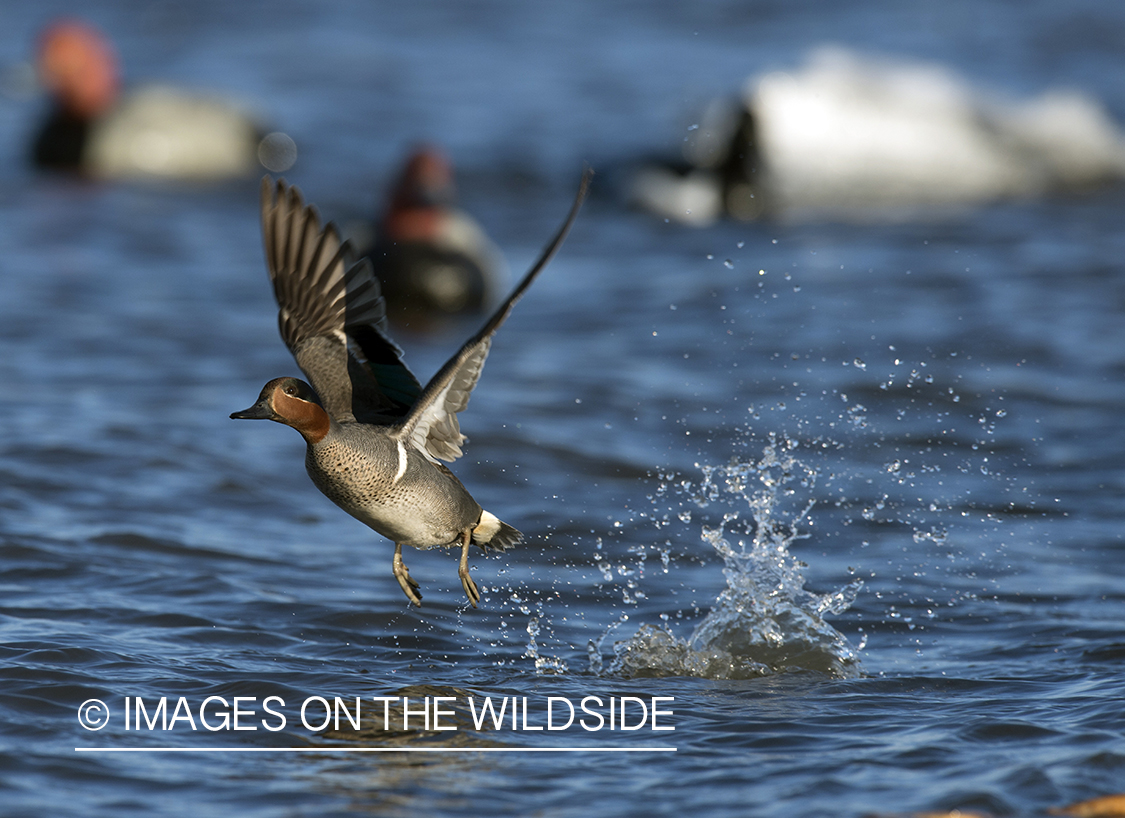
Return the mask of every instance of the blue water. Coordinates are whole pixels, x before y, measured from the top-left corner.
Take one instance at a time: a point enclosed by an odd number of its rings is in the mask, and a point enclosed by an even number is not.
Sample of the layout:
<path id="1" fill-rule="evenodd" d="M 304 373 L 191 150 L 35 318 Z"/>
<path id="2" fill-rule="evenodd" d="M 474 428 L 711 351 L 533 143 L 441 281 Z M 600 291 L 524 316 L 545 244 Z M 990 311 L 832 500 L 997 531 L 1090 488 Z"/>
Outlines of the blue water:
<path id="1" fill-rule="evenodd" d="M 391 545 L 329 504 L 303 474 L 301 438 L 281 426 L 230 423 L 269 378 L 297 372 L 278 336 L 257 227 L 257 179 L 214 187 L 90 184 L 33 175 L 21 162 L 40 103 L 11 92 L 0 103 L 0 796 L 3 815 L 684 815 L 816 816 L 966 809 L 1011 816 L 1125 790 L 1125 571 L 1121 556 L 1125 387 L 1125 191 L 998 204 L 919 224 L 727 223 L 691 231 L 624 209 L 603 183 L 558 257 L 500 331 L 461 428 L 472 438 L 455 471 L 483 504 L 530 535 L 520 550 L 472 562 L 483 605 L 467 610 L 450 553 L 408 554 L 426 606 L 412 611 L 390 573 Z M 827 42 L 943 63 L 977 84 L 1019 97 L 1057 84 L 1081 89 L 1125 123 L 1125 7 L 1109 2 L 806 3 L 502 4 L 95 3 L 81 11 L 116 38 L 128 76 L 209 88 L 252 102 L 300 146 L 290 178 L 332 219 L 372 216 L 404 150 L 419 138 L 442 142 L 458 167 L 463 198 L 520 272 L 563 218 L 584 161 L 608 170 L 638 154 L 675 151 L 698 107 L 760 71 L 798 64 L 808 48 Z M 475 728 L 471 706 L 526 699 L 528 727 L 545 726 L 547 698 L 593 698 L 603 729 Z M 68 3 L 4 4 L 0 64 L 28 58 L 36 29 Z M 379 731 L 380 697 L 446 697 L 453 731 L 425 730 L 418 720 Z M 306 730 L 299 706 L 311 698 L 365 700 L 363 729 Z M 433 336 L 399 334 L 410 365 L 425 380 L 472 329 L 470 324 Z M 215 749 L 423 749 L 425 753 L 77 752 L 79 748 Z M 166 696 L 169 717 L 182 696 L 193 715 L 168 729 L 135 729 L 138 696 L 149 712 Z M 204 728 L 198 710 L 243 698 L 243 730 Z M 626 725 L 638 724 L 639 703 L 673 712 L 634 730 L 608 729 L 609 699 L 627 699 Z M 100 732 L 79 725 L 80 705 L 96 697 L 112 712 Z M 268 696 L 284 699 L 285 727 L 262 709 Z"/>

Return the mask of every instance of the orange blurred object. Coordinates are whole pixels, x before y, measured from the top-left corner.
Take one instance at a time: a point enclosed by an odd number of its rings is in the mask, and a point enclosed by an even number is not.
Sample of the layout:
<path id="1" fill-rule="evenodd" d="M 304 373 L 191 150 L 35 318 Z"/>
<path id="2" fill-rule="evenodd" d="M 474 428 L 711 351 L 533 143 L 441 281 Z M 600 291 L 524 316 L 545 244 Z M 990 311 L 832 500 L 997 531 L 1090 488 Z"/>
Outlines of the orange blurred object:
<path id="1" fill-rule="evenodd" d="M 50 25 L 41 35 L 38 56 L 38 68 L 41 80 L 67 111 L 77 117 L 92 118 L 107 112 L 117 100 L 120 88 L 118 61 L 115 53 L 107 38 L 88 24 L 72 19 L 65 19 Z"/>

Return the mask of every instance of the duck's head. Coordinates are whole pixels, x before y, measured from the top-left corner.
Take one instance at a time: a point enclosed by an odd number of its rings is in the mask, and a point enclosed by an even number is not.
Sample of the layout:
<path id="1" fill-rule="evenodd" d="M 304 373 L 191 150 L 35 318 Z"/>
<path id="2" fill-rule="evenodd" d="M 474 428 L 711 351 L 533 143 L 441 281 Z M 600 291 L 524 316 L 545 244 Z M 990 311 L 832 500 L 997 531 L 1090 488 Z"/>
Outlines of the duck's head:
<path id="1" fill-rule="evenodd" d="M 270 381 L 264 386 L 256 403 L 248 409 L 230 414 L 231 419 L 267 419 L 293 427 L 302 434 L 308 443 L 316 444 L 327 435 L 331 424 L 330 418 L 320 404 L 319 398 L 307 383 L 293 377 L 282 377 Z"/>
<path id="2" fill-rule="evenodd" d="M 384 216 L 382 230 L 385 235 L 397 242 L 420 241 L 432 241 L 439 231 L 445 212 L 456 205 L 456 191 L 451 163 L 436 146 L 424 145 L 416 149 L 408 159 L 393 189 L 388 208 Z"/>
<path id="3" fill-rule="evenodd" d="M 392 209 L 420 207 L 453 206 L 456 200 L 456 190 L 451 162 L 442 150 L 434 145 L 423 144 L 416 147 L 407 159 L 393 192 Z"/>
<path id="4" fill-rule="evenodd" d="M 72 115 L 84 119 L 91 119 L 107 111 L 116 101 L 119 88 L 117 59 L 110 43 L 100 32 L 82 21 L 67 19 L 56 22 L 47 27 L 39 38 L 38 71 L 43 85 L 55 96 L 59 105 Z"/>

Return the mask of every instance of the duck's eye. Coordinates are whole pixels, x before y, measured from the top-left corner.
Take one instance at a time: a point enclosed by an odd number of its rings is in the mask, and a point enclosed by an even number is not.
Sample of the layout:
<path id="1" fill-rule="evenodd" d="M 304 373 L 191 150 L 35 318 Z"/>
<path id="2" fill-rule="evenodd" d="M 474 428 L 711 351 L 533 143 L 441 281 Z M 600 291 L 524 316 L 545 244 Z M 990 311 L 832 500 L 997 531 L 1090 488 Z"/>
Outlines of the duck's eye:
<path id="1" fill-rule="evenodd" d="M 283 391 L 290 396 L 296 397 L 297 393 L 297 389 L 291 385 L 285 386 Z"/>

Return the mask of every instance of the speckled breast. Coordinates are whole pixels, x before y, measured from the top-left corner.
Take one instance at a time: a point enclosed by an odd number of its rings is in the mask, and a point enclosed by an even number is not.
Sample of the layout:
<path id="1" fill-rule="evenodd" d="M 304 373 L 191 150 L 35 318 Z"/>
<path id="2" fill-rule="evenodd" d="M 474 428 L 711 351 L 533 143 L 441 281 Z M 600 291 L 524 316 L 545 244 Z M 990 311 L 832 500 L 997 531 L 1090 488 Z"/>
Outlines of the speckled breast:
<path id="1" fill-rule="evenodd" d="M 340 508 L 394 542 L 422 549 L 456 544 L 463 530 L 474 525 L 480 518 L 481 508 L 456 479 L 415 452 L 408 450 L 407 469 L 396 479 L 399 467 L 398 449 L 393 441 L 381 437 L 375 440 L 365 440 L 362 445 L 349 445 L 347 440 L 324 441 L 307 449 L 306 468 L 315 485 Z"/>

